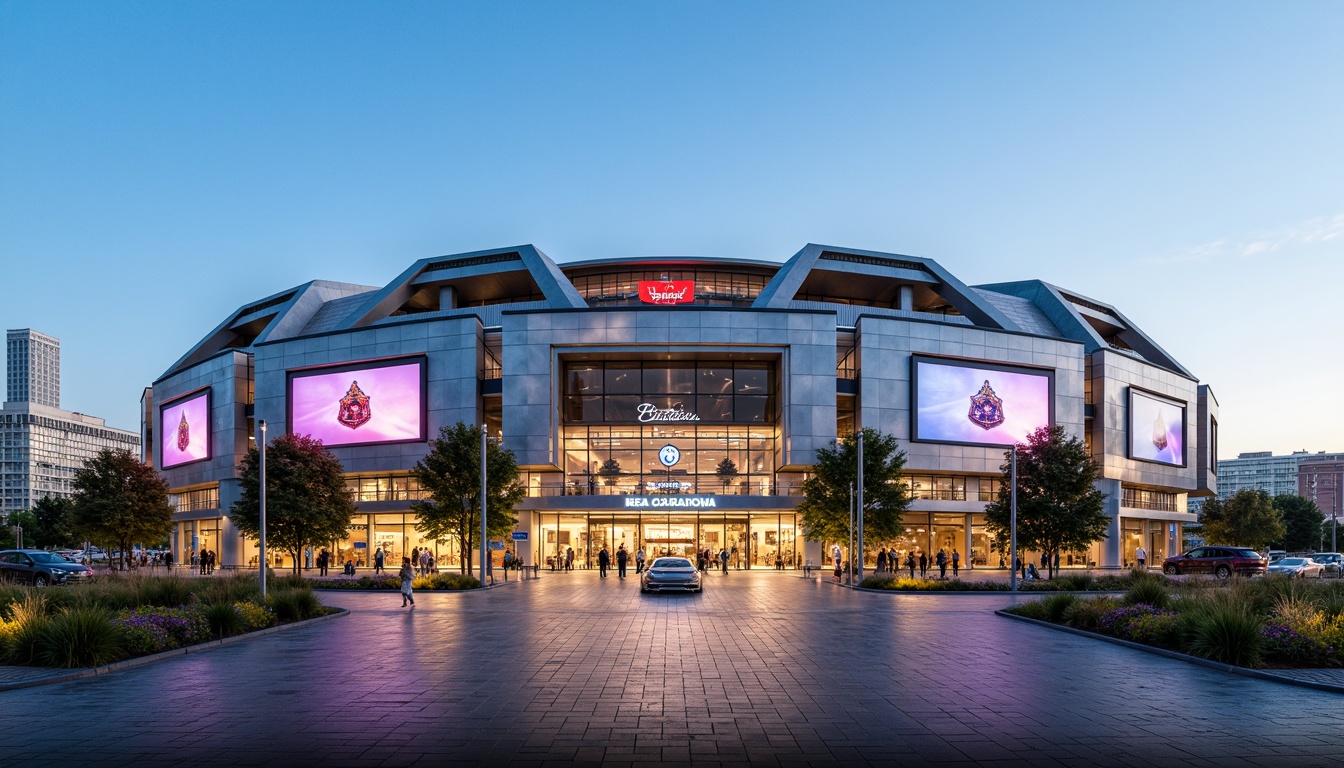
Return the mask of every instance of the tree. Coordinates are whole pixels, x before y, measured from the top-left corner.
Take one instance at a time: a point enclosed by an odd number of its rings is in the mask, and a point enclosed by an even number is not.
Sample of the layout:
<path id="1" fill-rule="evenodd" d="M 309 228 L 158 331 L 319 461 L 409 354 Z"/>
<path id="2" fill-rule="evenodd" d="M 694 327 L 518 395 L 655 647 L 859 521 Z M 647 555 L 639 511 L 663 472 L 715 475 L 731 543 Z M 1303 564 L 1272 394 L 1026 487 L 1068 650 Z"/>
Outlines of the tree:
<path id="1" fill-rule="evenodd" d="M 608 458 L 601 466 L 597 473 L 603 477 L 603 483 L 609 487 L 616 483 L 621 472 L 621 466 L 617 460 Z"/>
<path id="2" fill-rule="evenodd" d="M 1234 493 L 1227 499 L 1211 498 L 1204 503 L 1201 510 L 1201 527 L 1207 543 L 1248 547 L 1264 551 L 1271 542 L 1283 539 L 1286 532 L 1281 513 L 1275 507 L 1268 493 L 1262 490 L 1245 488 Z"/>
<path id="3" fill-rule="evenodd" d="M 850 487 L 857 482 L 858 458 L 857 454 L 858 436 L 858 432 L 832 444 L 836 447 L 818 449 L 816 463 L 802 487 L 805 498 L 798 506 L 803 530 L 809 539 L 820 541 L 847 541 L 850 535 Z M 863 521 L 865 539 L 880 542 L 891 540 L 900 534 L 903 515 L 910 505 L 910 492 L 901 475 L 907 455 L 898 449 L 896 438 L 866 427 L 862 432 L 864 442 Z"/>
<path id="4" fill-rule="evenodd" d="M 342 465 L 335 455 L 325 448 L 321 440 L 305 435 L 286 434 L 273 439 L 266 448 L 266 544 L 289 552 L 293 560 L 294 573 L 298 575 L 304 547 L 344 538 L 347 534 L 356 506 L 345 484 Z M 259 451 L 253 446 L 239 467 L 241 496 L 231 507 L 230 519 L 246 537 L 260 538 L 260 502 Z"/>
<path id="5" fill-rule="evenodd" d="M 1313 551 L 1321 546 L 1325 519 L 1324 515 L 1314 501 L 1295 494 L 1282 494 L 1272 498 L 1272 505 L 1279 512 L 1285 527 L 1285 533 L 1279 540 L 1286 551 Z"/>
<path id="6" fill-rule="evenodd" d="M 35 519 L 32 535 L 39 545 L 45 548 L 73 547 L 80 543 L 73 529 L 74 519 L 73 504 L 70 499 L 47 496 L 39 500 L 33 507 L 31 511 Z"/>
<path id="7" fill-rule="evenodd" d="M 438 437 L 430 442 L 428 454 L 415 467 L 413 472 L 430 498 L 410 505 L 418 517 L 416 530 L 437 541 L 455 536 L 460 544 L 462 570 L 471 574 L 471 553 L 479 546 L 481 475 L 480 459 L 482 427 L 459 422 L 451 427 L 443 427 Z M 525 496 L 526 490 L 518 481 L 517 460 L 512 452 L 503 448 L 496 439 L 487 442 L 486 472 L 487 486 L 486 500 L 487 533 L 490 538 L 501 538 L 511 532 L 517 522 L 513 507 Z"/>
<path id="8" fill-rule="evenodd" d="M 0 532 L 0 546 L 7 548 L 19 547 L 17 526 L 22 531 L 23 541 L 23 548 L 28 549 L 41 548 L 44 540 L 37 535 L 39 525 L 36 517 L 30 510 L 16 510 L 8 515 Z"/>
<path id="9" fill-rule="evenodd" d="M 717 465 L 716 474 L 725 491 L 738 475 L 739 471 L 735 462 L 730 457 L 726 457 Z"/>
<path id="10" fill-rule="evenodd" d="M 76 471 L 73 482 L 73 527 L 76 534 L 110 549 L 120 549 L 120 567 L 124 568 L 131 547 L 135 542 L 159 541 L 171 531 L 173 510 L 168 501 L 168 483 L 153 468 L 144 464 L 125 450 L 103 449 Z"/>
<path id="11" fill-rule="evenodd" d="M 1084 549 L 1105 537 L 1110 520 L 1103 510 L 1104 494 L 1094 487 L 1101 470 L 1090 458 L 1085 442 L 1075 437 L 1067 437 L 1062 426 L 1043 426 L 1031 433 L 1026 443 L 1017 443 L 1017 541 L 1019 550 L 1036 548 L 1050 557 L 1049 575 L 1053 579 L 1055 557 L 1059 552 Z M 995 500 L 985 506 L 986 528 L 1004 550 L 1011 537 L 1011 452 L 1005 452 L 1004 481 Z"/>

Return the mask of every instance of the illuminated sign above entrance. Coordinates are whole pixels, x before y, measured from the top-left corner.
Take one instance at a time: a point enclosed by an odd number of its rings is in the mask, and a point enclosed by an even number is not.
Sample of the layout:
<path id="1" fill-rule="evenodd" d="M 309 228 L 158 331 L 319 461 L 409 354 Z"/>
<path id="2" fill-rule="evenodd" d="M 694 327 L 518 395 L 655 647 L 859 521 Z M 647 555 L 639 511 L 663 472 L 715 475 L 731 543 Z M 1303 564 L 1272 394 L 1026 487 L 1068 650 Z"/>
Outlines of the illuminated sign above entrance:
<path id="1" fill-rule="evenodd" d="M 668 281 L 638 281 L 638 290 L 641 301 L 648 304 L 667 305 L 690 303 L 694 302 L 694 280 L 670 280 Z"/>
<path id="2" fill-rule="evenodd" d="M 624 500 L 624 508 L 717 508 L 715 496 L 652 496 L 648 497 L 634 496 L 626 496 Z"/>
<path id="3" fill-rule="evenodd" d="M 671 408 L 661 409 L 650 403 L 642 403 L 637 406 L 638 421 L 643 423 L 654 422 L 691 422 L 700 421 L 700 417 L 696 414 L 685 410 L 680 403 L 674 404 Z"/>

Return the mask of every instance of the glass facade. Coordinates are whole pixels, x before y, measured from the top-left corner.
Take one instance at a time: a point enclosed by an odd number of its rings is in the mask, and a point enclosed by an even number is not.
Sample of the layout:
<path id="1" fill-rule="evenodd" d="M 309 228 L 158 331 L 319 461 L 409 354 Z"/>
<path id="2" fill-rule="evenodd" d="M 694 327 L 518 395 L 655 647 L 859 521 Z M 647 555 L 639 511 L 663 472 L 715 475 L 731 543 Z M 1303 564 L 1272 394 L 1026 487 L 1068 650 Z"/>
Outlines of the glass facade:
<path id="1" fill-rule="evenodd" d="M 582 514 L 538 512 L 539 532 L 534 548 L 535 562 L 548 569 L 564 570 L 569 562 L 574 569 L 597 568 L 598 554 L 604 545 L 613 555 L 622 545 L 633 554 L 642 548 L 647 556 L 676 555 L 695 558 L 697 553 L 707 550 L 716 558 L 721 550 L 729 552 L 729 567 L 735 569 L 764 568 L 796 568 L 802 565 L 801 537 L 794 513 L 725 512 L 675 515 L 643 515 L 596 512 Z"/>
<path id="2" fill-rule="evenodd" d="M 707 269 L 656 269 L 639 271 L 618 271 L 572 277 L 571 281 L 590 307 L 606 307 L 640 305 L 638 283 L 644 281 L 694 280 L 694 303 L 704 305 L 737 306 L 750 306 L 771 278 L 774 271 L 748 272 Z"/>

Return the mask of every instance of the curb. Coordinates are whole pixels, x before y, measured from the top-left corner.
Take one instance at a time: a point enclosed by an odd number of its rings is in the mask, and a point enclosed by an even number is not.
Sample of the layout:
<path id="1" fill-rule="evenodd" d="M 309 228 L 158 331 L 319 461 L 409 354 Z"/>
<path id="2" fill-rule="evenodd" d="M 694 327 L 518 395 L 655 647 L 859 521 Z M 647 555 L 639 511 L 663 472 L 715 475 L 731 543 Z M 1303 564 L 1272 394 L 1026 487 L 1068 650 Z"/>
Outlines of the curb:
<path id="1" fill-rule="evenodd" d="M 1062 625 L 1009 613 L 998 609 L 995 614 L 999 616 L 1112 644 L 1236 675 L 1335 693 L 1344 693 L 1344 685 L 1297 679 L 1265 671 L 1221 663 L 1195 656 Z"/>
<path id="2" fill-rule="evenodd" d="M 281 625 L 190 646 L 139 657 L 97 667 L 83 669 L 52 677 L 14 683 L 0 684 L 0 691 L 5 691 L 35 687 L 104 675 L 149 664 L 169 658 L 207 651 L 223 646 L 291 629 L 338 618 L 348 615 L 350 610 L 338 608 L 336 613 Z"/>

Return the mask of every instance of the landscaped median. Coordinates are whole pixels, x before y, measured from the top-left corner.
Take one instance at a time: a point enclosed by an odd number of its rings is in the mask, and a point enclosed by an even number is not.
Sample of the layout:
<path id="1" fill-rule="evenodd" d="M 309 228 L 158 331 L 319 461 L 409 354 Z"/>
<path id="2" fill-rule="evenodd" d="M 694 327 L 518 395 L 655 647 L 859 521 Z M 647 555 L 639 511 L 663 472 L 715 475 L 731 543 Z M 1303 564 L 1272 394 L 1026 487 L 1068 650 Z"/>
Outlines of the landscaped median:
<path id="1" fill-rule="evenodd" d="M 883 575 L 866 577 L 859 584 L 860 588 L 873 590 L 930 592 L 935 591 L 967 592 L 976 591 L 1008 592 L 1011 588 L 1008 581 L 952 579 L 925 579 Z M 1018 590 L 1023 592 L 1080 591 L 1116 592 L 1129 590 L 1137 581 L 1152 577 L 1136 573 L 1131 574 L 1094 576 L 1087 573 L 1072 575 L 1060 575 L 1053 579 L 1018 580 Z"/>
<path id="2" fill-rule="evenodd" d="M 1176 582 L 1154 575 L 1141 576 L 1123 596 L 1081 597 L 1072 593 L 1057 594 L 1007 608 L 1003 612 L 1249 669 L 1344 668 L 1344 582 L 1310 583 L 1279 576 L 1221 582 L 1200 579 Z"/>
<path id="3" fill-rule="evenodd" d="M 93 582 L 46 589 L 18 587 L 0 588 L 0 664 L 73 668 L 101 666 L 133 658 L 150 655 L 338 612 L 321 604 L 308 586 L 290 579 L 273 579 L 263 601 L 257 577 L 239 575 L 200 579 L 153 575 L 101 578 Z"/>

